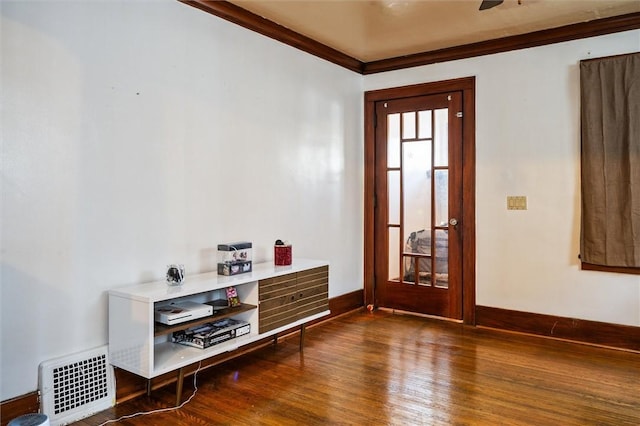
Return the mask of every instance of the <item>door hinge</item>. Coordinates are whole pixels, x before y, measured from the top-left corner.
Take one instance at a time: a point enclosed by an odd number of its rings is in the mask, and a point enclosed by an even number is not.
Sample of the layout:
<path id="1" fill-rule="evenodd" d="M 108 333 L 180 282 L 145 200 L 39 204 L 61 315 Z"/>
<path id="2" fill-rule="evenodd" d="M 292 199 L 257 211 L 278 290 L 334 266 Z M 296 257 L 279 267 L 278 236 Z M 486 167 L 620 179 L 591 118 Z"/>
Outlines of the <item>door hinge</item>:
<path id="1" fill-rule="evenodd" d="M 463 113 L 461 112 L 457 112 L 456 115 L 457 118 L 461 118 L 463 117 Z"/>

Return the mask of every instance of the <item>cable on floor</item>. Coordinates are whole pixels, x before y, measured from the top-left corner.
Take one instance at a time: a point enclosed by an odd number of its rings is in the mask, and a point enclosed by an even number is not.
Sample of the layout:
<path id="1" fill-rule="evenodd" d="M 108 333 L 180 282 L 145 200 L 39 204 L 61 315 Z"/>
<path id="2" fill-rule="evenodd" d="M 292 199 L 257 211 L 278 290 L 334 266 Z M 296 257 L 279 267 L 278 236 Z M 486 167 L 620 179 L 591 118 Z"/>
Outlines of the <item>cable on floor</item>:
<path id="1" fill-rule="evenodd" d="M 193 392 L 188 399 L 179 405 L 171 407 L 143 412 L 140 412 L 128 415 L 124 415 L 117 419 L 108 420 L 98 425 L 99 426 L 103 426 L 112 423 L 120 422 L 119 421 L 136 417 L 140 416 L 173 411 L 182 408 L 192 400 L 196 394 L 198 389 L 197 386 L 197 380 L 196 382 L 198 372 L 200 371 L 202 362 L 200 361 L 197 369 L 194 374 L 193 379 L 193 384 L 194 388 Z"/>

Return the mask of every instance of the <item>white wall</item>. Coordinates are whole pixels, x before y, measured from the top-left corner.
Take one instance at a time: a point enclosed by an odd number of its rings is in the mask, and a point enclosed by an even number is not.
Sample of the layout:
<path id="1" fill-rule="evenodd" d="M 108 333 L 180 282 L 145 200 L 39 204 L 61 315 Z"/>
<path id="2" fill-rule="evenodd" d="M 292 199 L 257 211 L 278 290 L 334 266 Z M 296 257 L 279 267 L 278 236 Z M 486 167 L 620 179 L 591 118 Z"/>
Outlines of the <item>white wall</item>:
<path id="1" fill-rule="evenodd" d="M 475 75 L 477 79 L 477 304 L 640 326 L 640 277 L 580 271 L 577 258 L 579 235 L 579 133 L 578 60 L 640 50 L 639 30 L 556 45 L 363 77 L 172 0 L 148 2 L 112 1 L 1 2 L 2 161 L 0 401 L 37 389 L 37 365 L 44 360 L 107 343 L 106 291 L 112 287 L 162 278 L 167 263 L 184 262 L 189 273 L 213 269 L 216 244 L 245 238 L 254 242 L 256 261 L 269 260 L 275 238 L 292 239 L 295 256 L 329 259 L 331 263 L 330 298 L 362 288 L 362 91 Z M 505 211 L 506 195 L 528 195 L 528 211 Z"/>
<path id="2" fill-rule="evenodd" d="M 42 361 L 107 343 L 107 290 L 114 287 L 163 278 L 167 263 L 184 262 L 188 274 L 215 269 L 216 244 L 238 240 L 253 240 L 255 261 L 272 260 L 272 244 L 278 238 L 292 240 L 295 256 L 330 260 L 330 298 L 362 288 L 362 196 L 363 192 L 362 103 L 361 76 L 172 0 L 148 2 L 112 1 L 0 2 L 2 50 L 2 249 L 0 401 L 37 389 L 37 367 Z"/>
<path id="3" fill-rule="evenodd" d="M 584 271 L 579 268 L 580 198 L 579 60 L 640 51 L 640 31 L 632 31 L 594 38 L 368 76 L 364 78 L 365 91 L 476 75 L 477 247 L 477 304 L 488 306 L 636 326 L 640 326 L 640 276 Z M 524 195 L 528 197 L 528 211 L 506 211 L 506 195 Z"/>

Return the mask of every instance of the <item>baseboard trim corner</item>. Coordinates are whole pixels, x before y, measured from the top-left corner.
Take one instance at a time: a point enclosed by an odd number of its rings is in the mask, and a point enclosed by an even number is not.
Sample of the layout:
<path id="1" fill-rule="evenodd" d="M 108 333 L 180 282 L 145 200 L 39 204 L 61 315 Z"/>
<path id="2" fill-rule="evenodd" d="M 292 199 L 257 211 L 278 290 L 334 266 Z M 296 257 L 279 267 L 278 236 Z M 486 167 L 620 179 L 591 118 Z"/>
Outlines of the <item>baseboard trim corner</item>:
<path id="1" fill-rule="evenodd" d="M 39 399 L 39 395 L 37 391 L 36 391 L 4 401 L 0 402 L 0 425 L 5 426 L 13 419 L 25 414 L 38 413 L 40 404 Z"/>

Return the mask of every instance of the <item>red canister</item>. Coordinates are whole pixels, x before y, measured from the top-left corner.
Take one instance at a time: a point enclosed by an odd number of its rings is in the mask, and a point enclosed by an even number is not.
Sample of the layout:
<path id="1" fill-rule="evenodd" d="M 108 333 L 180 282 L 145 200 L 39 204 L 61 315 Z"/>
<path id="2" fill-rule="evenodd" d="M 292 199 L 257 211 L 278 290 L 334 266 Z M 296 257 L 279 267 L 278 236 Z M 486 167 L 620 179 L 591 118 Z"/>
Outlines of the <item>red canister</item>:
<path id="1" fill-rule="evenodd" d="M 291 265 L 292 261 L 292 245 L 274 245 L 274 261 L 275 265 L 282 266 L 287 265 Z"/>

